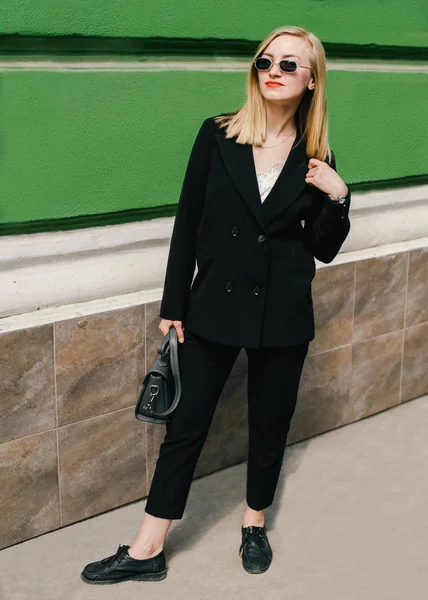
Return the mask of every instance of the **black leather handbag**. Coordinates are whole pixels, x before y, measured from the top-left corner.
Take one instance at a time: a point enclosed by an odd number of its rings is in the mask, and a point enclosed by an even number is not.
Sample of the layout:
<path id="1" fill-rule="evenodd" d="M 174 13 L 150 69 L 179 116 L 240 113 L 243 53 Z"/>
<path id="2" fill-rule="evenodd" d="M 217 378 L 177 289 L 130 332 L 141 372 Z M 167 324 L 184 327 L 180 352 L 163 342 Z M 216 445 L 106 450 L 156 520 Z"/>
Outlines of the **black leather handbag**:
<path id="1" fill-rule="evenodd" d="M 158 345 L 156 359 L 144 378 L 142 388 L 138 397 L 135 409 L 135 415 L 137 419 L 154 423 L 165 424 L 171 420 L 168 416 L 173 412 L 178 404 L 181 393 L 181 385 L 178 356 L 178 341 L 175 327 L 171 327 L 169 331 L 161 340 Z"/>

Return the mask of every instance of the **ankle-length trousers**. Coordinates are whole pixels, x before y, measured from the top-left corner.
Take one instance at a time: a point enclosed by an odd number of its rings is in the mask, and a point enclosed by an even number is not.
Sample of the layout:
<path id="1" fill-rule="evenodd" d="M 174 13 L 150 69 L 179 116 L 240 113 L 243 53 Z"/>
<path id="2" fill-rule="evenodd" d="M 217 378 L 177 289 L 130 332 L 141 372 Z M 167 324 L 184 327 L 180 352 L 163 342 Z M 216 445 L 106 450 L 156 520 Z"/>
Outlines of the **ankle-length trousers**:
<path id="1" fill-rule="evenodd" d="M 208 434 L 217 404 L 223 388 L 241 349 L 237 346 L 224 345 L 201 338 L 184 327 L 184 342 L 178 344 L 178 355 L 182 388 L 179 404 L 171 415 L 171 421 L 166 424 L 166 434 L 160 448 L 146 504 L 145 511 L 153 516 L 168 519 L 182 519 L 197 462 Z M 262 510 L 272 504 L 280 473 L 290 424 L 295 408 L 303 364 L 308 351 L 309 342 L 303 344 L 284 347 L 245 348 L 248 359 L 248 449 L 246 499 L 248 506 L 254 510 Z"/>

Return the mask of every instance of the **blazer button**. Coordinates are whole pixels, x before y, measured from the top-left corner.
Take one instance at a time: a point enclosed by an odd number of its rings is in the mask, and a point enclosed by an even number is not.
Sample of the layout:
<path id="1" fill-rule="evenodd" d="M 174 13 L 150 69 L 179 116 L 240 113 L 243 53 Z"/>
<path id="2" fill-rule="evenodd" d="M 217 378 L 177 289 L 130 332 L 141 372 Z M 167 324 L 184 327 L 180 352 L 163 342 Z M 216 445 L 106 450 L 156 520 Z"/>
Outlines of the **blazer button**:
<path id="1" fill-rule="evenodd" d="M 263 235 L 259 235 L 257 239 L 258 242 L 261 243 L 265 241 L 266 239 L 267 238 Z"/>
<path id="2" fill-rule="evenodd" d="M 253 289 L 254 294 L 257 295 L 260 293 L 260 288 L 259 286 L 255 286 Z"/>
<path id="3" fill-rule="evenodd" d="M 225 286 L 225 288 L 227 292 L 231 292 L 233 290 L 233 286 L 231 282 L 228 282 Z"/>
<path id="4" fill-rule="evenodd" d="M 231 232 L 233 236 L 237 236 L 239 232 L 238 228 L 235 226 L 234 226 L 231 231 Z"/>

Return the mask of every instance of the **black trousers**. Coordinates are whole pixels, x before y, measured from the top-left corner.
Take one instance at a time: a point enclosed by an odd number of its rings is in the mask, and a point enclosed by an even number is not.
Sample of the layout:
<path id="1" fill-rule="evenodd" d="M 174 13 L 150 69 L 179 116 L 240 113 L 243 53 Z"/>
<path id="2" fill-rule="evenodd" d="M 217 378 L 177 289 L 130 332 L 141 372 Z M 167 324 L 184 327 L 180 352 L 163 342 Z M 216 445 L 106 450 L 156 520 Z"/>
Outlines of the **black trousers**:
<path id="1" fill-rule="evenodd" d="M 181 519 L 185 508 L 196 465 L 209 430 L 220 395 L 241 348 L 212 342 L 198 336 L 184 327 L 184 343 L 179 343 L 179 362 L 182 385 L 182 393 L 179 403 L 166 427 L 166 434 L 160 449 L 146 504 L 145 511 L 154 516 L 169 519 Z M 247 467 L 246 500 L 249 507 L 255 510 L 261 510 L 272 504 L 280 473 L 291 419 L 295 410 L 298 388 L 304 361 L 308 351 L 309 342 L 299 345 L 281 347 L 245 348 L 248 359 L 248 412 L 249 442 Z"/>

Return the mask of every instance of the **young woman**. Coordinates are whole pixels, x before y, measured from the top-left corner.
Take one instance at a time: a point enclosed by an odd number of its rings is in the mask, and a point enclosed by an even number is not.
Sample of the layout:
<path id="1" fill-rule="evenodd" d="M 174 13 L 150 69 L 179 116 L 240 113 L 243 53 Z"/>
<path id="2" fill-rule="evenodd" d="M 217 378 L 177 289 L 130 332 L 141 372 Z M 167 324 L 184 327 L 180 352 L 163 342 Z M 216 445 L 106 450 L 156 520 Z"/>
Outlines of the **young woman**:
<path id="1" fill-rule="evenodd" d="M 181 193 L 171 241 L 158 326 L 164 335 L 174 326 L 178 335 L 182 390 L 181 401 L 174 412 L 160 451 L 147 501 L 143 523 L 132 546 L 120 545 L 116 554 L 86 566 L 81 576 L 90 583 L 113 583 L 130 579 L 159 580 L 167 576 L 163 545 L 172 520 L 182 518 L 198 457 L 205 442 L 219 396 L 242 347 L 248 356 L 248 409 L 249 441 L 246 504 L 240 535 L 242 564 L 248 573 L 263 573 L 269 568 L 273 556 L 264 524 L 264 509 L 272 504 L 282 464 L 290 422 L 294 412 L 301 374 L 310 341 L 315 337 L 311 285 L 315 272 L 314 256 L 326 264 L 334 260 L 349 232 L 350 191 L 336 170 L 334 155 L 329 147 L 326 102 L 326 61 L 323 47 L 317 36 L 299 27 L 280 27 L 268 35 L 260 44 L 248 71 L 247 101 L 240 110 L 205 119 L 193 145 Z M 199 269 L 192 283 L 196 260 Z"/>

